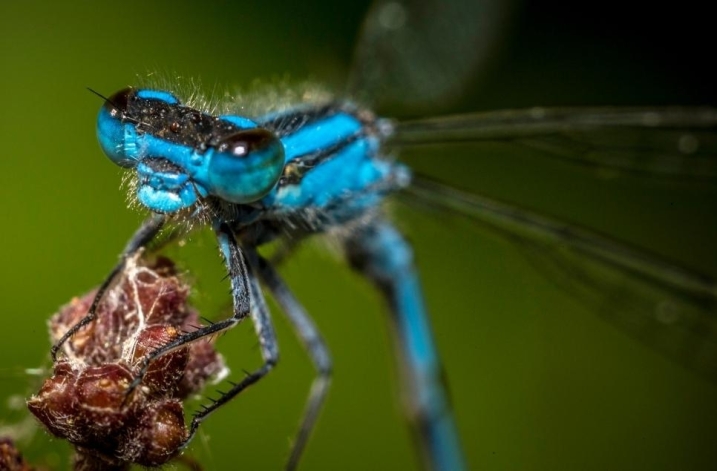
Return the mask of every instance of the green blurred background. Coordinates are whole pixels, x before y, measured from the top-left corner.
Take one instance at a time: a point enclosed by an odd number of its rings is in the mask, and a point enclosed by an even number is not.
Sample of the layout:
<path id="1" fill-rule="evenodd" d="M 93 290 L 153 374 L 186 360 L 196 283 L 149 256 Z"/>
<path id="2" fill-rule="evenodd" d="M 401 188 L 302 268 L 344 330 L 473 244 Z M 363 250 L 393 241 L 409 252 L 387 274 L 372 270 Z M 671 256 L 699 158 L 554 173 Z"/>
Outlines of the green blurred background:
<path id="1" fill-rule="evenodd" d="M 255 79 L 317 80 L 340 91 L 366 2 L 296 2 L 57 2 L 49 1 L 2 2 L 0 14 L 3 157 L 0 161 L 2 238 L 0 279 L 5 306 L 0 341 L 0 426 L 20 432 L 23 413 L 11 410 L 13 395 L 28 395 L 38 383 L 21 369 L 48 365 L 46 319 L 57 307 L 101 282 L 142 215 L 127 209 L 120 187 L 121 172 L 102 156 L 94 137 L 94 119 L 100 103 L 85 87 L 109 94 L 150 72 L 202 79 L 206 91 L 250 85 Z M 705 469 L 717 463 L 717 387 L 626 337 L 535 271 L 508 243 L 480 235 L 461 222 L 435 224 L 431 217 L 395 209 L 415 246 L 437 339 L 445 364 L 460 430 L 472 469 Z M 585 4 L 576 12 L 552 2 L 517 11 L 499 53 L 453 111 L 551 105 L 717 104 L 707 14 L 682 1 L 679 11 L 643 11 L 624 2 Z M 332 351 L 336 373 L 329 399 L 303 461 L 302 470 L 415 469 L 417 465 L 395 399 L 397 388 L 380 299 L 367 285 L 331 255 L 310 244 L 282 269 L 285 277 L 317 321 Z M 608 232 L 715 276 L 717 272 L 717 192 L 713 185 L 678 184 L 631 178 L 600 179 L 585 169 L 503 152 L 479 154 L 463 150 L 453 160 L 446 152 L 407 154 L 406 159 L 424 172 Z M 209 420 L 190 451 L 207 469 L 281 469 L 312 378 L 312 367 L 279 313 L 275 316 L 283 359 L 276 371 Z M 196 283 L 196 303 L 209 318 L 228 314 L 228 301 L 212 239 L 198 235 L 195 242 L 176 252 Z M 258 348 L 248 323 L 220 339 L 219 346 L 236 375 L 258 364 Z M 19 443 L 33 461 L 66 470 L 68 447 L 39 431 Z"/>

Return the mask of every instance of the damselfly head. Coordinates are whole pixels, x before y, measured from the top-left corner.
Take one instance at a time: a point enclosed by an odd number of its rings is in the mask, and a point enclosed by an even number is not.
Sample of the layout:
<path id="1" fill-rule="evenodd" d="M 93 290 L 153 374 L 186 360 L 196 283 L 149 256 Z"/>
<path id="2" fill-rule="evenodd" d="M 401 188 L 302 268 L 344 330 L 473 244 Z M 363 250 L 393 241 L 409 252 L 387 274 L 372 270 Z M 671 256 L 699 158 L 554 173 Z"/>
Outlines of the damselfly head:
<path id="1" fill-rule="evenodd" d="M 183 104 L 174 94 L 161 90 L 126 88 L 107 98 L 98 116 L 97 135 L 103 151 L 118 166 L 136 169 L 138 181 L 136 191 L 138 201 L 156 213 L 175 213 L 193 206 L 204 198 L 215 197 L 234 204 L 245 204 L 257 201 L 274 188 L 284 170 L 284 146 L 272 131 L 260 127 L 251 119 L 234 115 L 214 116 Z"/>

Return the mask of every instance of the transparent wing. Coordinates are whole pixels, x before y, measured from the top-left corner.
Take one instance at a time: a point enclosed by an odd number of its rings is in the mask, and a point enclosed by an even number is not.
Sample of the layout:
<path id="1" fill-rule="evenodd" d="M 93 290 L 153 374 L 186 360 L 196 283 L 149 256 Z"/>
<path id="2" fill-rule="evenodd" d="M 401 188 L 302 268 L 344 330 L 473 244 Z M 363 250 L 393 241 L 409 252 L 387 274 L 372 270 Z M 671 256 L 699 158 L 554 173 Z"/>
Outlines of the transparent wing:
<path id="1" fill-rule="evenodd" d="M 504 35 L 513 4 L 512 0 L 377 0 L 368 12 L 355 50 L 352 69 L 348 84 L 348 93 L 380 112 L 391 107 L 393 115 L 409 109 L 415 112 L 430 106 L 434 114 L 437 106 L 444 106 L 458 97 L 469 79 L 488 61 L 499 46 Z"/>
<path id="2" fill-rule="evenodd" d="M 582 299 L 605 319 L 644 343 L 713 381 L 717 381 L 717 281 L 710 277 L 666 261 L 655 255 L 603 235 L 479 195 L 465 193 L 419 175 L 404 196 L 406 202 L 460 215 L 516 244 L 534 265 L 568 292 Z"/>
<path id="3" fill-rule="evenodd" d="M 539 108 L 487 112 L 398 123 L 388 145 L 401 146 L 470 141 L 505 141 L 543 151 L 540 154 L 571 161 L 578 164 L 618 172 L 705 179 L 717 178 L 717 109 L 705 107 L 664 107 L 660 108 Z"/>

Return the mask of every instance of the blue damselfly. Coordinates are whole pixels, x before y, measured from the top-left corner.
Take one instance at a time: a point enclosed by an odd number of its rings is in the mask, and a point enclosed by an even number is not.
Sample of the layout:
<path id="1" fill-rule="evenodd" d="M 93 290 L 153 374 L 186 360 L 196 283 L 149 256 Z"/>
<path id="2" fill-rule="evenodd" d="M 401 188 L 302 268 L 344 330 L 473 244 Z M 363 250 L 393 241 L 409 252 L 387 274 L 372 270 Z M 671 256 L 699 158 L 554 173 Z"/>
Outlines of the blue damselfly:
<path id="1" fill-rule="evenodd" d="M 431 204 L 427 204 L 425 205 L 429 207 L 430 210 L 430 205 Z M 436 308 L 432 309 L 434 311 L 436 310 L 434 309 Z M 478 313 L 475 314 L 478 315 Z"/>

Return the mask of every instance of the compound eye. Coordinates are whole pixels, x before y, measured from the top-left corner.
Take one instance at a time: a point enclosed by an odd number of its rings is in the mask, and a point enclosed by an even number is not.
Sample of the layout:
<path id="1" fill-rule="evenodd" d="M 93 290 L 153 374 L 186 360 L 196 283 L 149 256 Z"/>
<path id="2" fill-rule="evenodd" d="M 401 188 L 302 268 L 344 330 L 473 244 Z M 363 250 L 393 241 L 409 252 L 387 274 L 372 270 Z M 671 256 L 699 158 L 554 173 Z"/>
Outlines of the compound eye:
<path id="1" fill-rule="evenodd" d="M 209 165 L 209 178 L 211 193 L 233 203 L 248 203 L 258 200 L 269 192 L 275 185 L 282 173 L 284 165 L 284 148 L 280 140 L 271 132 L 265 129 L 256 128 L 239 131 L 228 136 L 214 146 L 216 150 Z"/>
<path id="2" fill-rule="evenodd" d="M 125 121 L 128 111 L 129 103 L 133 98 L 135 91 L 131 88 L 126 88 L 108 97 L 99 112 L 97 123 L 97 135 L 100 145 L 107 156 L 116 164 L 123 167 L 131 167 L 135 164 L 135 160 L 127 155 L 125 144 L 126 135 L 125 128 Z"/>
<path id="3" fill-rule="evenodd" d="M 242 130 L 223 139 L 216 147 L 219 152 L 229 154 L 238 157 L 245 157 L 254 152 L 265 152 L 273 148 L 278 144 L 280 144 L 274 134 L 265 129 L 257 128 Z"/>
<path id="4" fill-rule="evenodd" d="M 106 100 L 103 106 L 104 110 L 108 112 L 111 117 L 117 119 L 121 119 L 126 114 L 130 97 L 136 92 L 130 86 L 113 94 Z"/>

